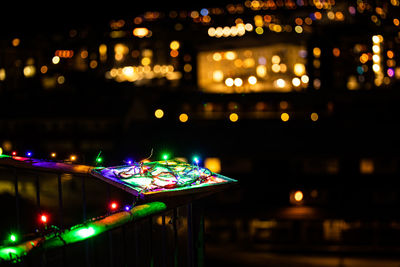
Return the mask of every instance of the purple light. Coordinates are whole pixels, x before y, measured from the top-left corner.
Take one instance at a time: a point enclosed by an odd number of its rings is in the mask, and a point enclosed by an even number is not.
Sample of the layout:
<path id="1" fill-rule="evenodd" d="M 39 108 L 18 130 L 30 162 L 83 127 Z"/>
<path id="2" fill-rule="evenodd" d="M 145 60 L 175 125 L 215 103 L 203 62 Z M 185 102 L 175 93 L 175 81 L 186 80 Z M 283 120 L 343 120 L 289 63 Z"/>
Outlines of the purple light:
<path id="1" fill-rule="evenodd" d="M 131 165 L 132 164 L 132 160 L 128 160 L 127 163 Z"/>
<path id="2" fill-rule="evenodd" d="M 388 68 L 387 73 L 389 77 L 393 77 L 395 73 L 393 68 Z"/>
<path id="3" fill-rule="evenodd" d="M 124 207 L 125 211 L 129 211 L 130 209 L 130 207 L 131 206 L 127 205 Z"/>
<path id="4" fill-rule="evenodd" d="M 348 10 L 349 8 L 349 12 L 351 15 L 355 15 L 356 13 L 356 8 L 353 6 L 349 6 Z"/>
<path id="5" fill-rule="evenodd" d="M 32 156 L 32 152 L 29 151 L 25 154 L 29 157 Z"/>

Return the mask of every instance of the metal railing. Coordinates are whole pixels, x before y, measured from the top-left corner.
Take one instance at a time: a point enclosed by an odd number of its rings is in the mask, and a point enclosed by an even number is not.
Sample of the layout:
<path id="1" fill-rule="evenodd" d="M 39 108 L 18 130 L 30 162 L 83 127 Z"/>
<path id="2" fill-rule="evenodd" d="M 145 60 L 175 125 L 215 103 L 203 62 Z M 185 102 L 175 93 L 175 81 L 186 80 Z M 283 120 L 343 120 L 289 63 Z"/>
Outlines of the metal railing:
<path id="1" fill-rule="evenodd" d="M 160 213 L 151 215 L 128 223 L 86 240 L 72 244 L 66 244 L 58 248 L 33 250 L 25 256 L 16 260 L 0 262 L 0 265 L 39 266 L 204 266 L 204 213 L 201 197 L 184 197 L 164 199 L 168 209 Z M 16 232 L 25 239 L 36 237 L 41 235 L 43 228 L 38 221 L 39 215 L 45 211 L 49 213 L 49 225 L 55 225 L 60 232 L 72 226 L 86 221 L 91 218 L 109 213 L 106 205 L 112 200 L 116 199 L 121 203 L 128 203 L 137 205 L 144 204 L 134 196 L 129 194 L 87 174 L 31 170 L 7 166 L 0 166 L 0 196 L 5 196 L 9 201 L 2 201 L 3 205 L 2 209 L 6 211 L 6 219 L 1 228 L 1 238 L 6 239 L 6 235 L 12 231 Z"/>

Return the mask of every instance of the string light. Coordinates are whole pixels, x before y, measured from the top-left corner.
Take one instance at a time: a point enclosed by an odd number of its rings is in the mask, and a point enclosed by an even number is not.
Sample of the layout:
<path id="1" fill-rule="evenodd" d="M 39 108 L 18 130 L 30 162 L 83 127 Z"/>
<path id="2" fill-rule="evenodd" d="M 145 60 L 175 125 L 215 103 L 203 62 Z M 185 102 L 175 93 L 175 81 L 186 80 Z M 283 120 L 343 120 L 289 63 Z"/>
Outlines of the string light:
<path id="1" fill-rule="evenodd" d="M 115 210 L 118 208 L 118 203 L 115 201 L 114 201 L 110 203 L 110 209 L 114 211 Z"/>
<path id="2" fill-rule="evenodd" d="M 18 238 L 16 234 L 12 233 L 11 235 L 10 233 L 9 240 L 14 243 L 15 242 L 17 242 Z"/>

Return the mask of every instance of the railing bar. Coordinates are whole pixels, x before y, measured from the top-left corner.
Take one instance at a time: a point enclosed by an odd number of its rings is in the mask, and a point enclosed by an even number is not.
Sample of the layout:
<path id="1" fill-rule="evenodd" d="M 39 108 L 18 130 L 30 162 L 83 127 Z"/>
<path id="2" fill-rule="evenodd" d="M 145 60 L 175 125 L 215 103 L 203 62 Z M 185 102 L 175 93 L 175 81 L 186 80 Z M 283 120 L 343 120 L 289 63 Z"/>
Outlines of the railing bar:
<path id="1" fill-rule="evenodd" d="M 109 256 L 109 265 L 112 267 L 114 266 L 113 261 L 113 255 L 112 238 L 112 231 L 108 231 L 108 238 Z M 107 203 L 109 203 L 111 199 L 111 187 L 109 183 L 108 185 L 107 183 L 106 188 L 107 194 L 106 192 L 107 198 Z"/>
<path id="2" fill-rule="evenodd" d="M 150 216 L 149 221 L 149 244 L 150 260 L 150 267 L 153 267 L 154 265 L 154 261 L 153 244 L 153 232 L 152 234 L 153 228 L 153 223 L 152 216 Z"/>
<path id="3" fill-rule="evenodd" d="M 139 230 L 139 223 L 135 223 L 134 226 L 134 236 L 135 252 L 135 260 L 136 266 L 139 266 L 139 261 L 140 257 L 139 252 L 139 234 L 138 236 Z"/>
<path id="4" fill-rule="evenodd" d="M 166 225 L 165 220 L 166 218 L 165 213 L 163 213 L 162 218 L 162 265 L 165 266 L 166 266 L 167 259 L 166 256 Z"/>
<path id="5" fill-rule="evenodd" d="M 172 222 L 173 226 L 174 244 L 173 242 L 174 250 L 174 267 L 177 267 L 178 265 L 178 257 L 179 253 L 178 240 L 177 220 L 178 216 L 177 209 L 176 206 L 173 210 L 173 217 Z"/>
<path id="6" fill-rule="evenodd" d="M 20 231 L 20 203 L 19 196 L 18 179 L 17 170 L 15 167 L 14 172 L 14 188 L 15 192 L 16 206 L 16 224 L 18 232 Z"/>
<path id="7" fill-rule="evenodd" d="M 58 196 L 59 214 L 59 226 L 62 230 L 63 226 L 63 205 L 62 186 L 61 173 L 59 173 L 57 177 L 58 181 Z"/>
<path id="8" fill-rule="evenodd" d="M 122 231 L 123 245 L 123 266 L 127 266 L 127 250 L 126 233 L 126 226 L 125 223 L 122 227 Z"/>
<path id="9" fill-rule="evenodd" d="M 188 241 L 187 246 L 188 266 L 193 266 L 193 232 L 192 207 L 192 203 L 188 203 L 190 204 L 187 204 L 187 230 L 188 228 L 187 236 L 188 234 L 187 243 Z"/>
<path id="10" fill-rule="evenodd" d="M 82 214 L 83 222 L 85 222 L 87 217 L 86 210 L 86 176 L 81 176 L 81 180 L 82 200 Z M 86 266 L 89 267 L 91 266 L 90 260 L 89 241 L 87 240 L 83 242 L 85 242 L 85 256 Z"/>
<path id="11" fill-rule="evenodd" d="M 35 184 L 36 190 L 36 201 L 38 212 L 39 214 L 41 210 L 40 195 L 40 186 L 39 175 L 37 174 L 35 178 L 36 178 Z"/>

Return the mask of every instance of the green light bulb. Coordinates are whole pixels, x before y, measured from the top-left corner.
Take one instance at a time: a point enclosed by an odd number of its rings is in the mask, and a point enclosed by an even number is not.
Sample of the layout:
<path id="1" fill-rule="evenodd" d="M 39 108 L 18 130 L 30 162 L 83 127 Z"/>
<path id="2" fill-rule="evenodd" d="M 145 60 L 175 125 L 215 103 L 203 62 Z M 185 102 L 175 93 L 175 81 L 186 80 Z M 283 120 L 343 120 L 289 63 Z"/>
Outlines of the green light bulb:
<path id="1" fill-rule="evenodd" d="M 169 154 L 163 154 L 162 158 L 165 160 L 167 160 L 169 156 L 167 155 Z"/>
<path id="2" fill-rule="evenodd" d="M 101 163 L 103 159 L 100 157 L 95 160 L 99 163 Z"/>
<path id="3" fill-rule="evenodd" d="M 15 234 L 11 234 L 9 238 L 11 242 L 16 242 L 17 240 L 17 236 Z"/>

